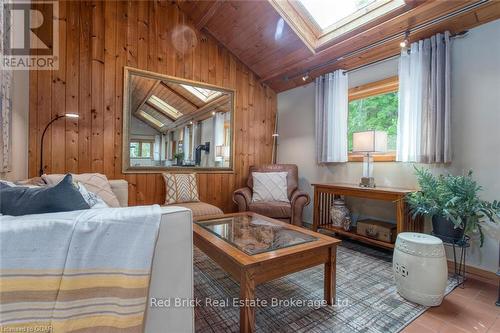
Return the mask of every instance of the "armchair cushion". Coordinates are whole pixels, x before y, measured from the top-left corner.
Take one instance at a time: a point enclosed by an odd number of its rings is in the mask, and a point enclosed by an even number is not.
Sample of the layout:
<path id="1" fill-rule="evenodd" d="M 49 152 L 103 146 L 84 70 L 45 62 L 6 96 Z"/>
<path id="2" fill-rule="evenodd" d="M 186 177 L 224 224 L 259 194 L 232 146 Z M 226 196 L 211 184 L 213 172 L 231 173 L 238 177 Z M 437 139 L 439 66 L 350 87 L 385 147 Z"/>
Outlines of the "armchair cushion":
<path id="1" fill-rule="evenodd" d="M 273 218 L 286 219 L 291 218 L 292 211 L 291 204 L 286 202 L 270 201 L 272 202 L 253 202 L 249 204 L 249 210 L 256 213 Z"/>

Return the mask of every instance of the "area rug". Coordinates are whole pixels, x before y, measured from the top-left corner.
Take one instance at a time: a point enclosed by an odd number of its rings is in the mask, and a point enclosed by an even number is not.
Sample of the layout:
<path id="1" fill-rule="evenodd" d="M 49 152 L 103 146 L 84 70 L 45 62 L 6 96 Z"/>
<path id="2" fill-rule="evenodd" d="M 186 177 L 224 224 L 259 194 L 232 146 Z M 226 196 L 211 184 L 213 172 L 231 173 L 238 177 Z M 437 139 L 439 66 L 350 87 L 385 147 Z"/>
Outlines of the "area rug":
<path id="1" fill-rule="evenodd" d="M 402 299 L 396 291 L 392 273 L 392 253 L 364 246 L 355 242 L 344 241 L 338 248 L 337 263 L 337 306 L 322 306 L 320 303 L 323 298 L 323 266 L 318 266 L 257 286 L 256 299 L 266 300 L 268 306 L 256 308 L 256 332 L 373 332 L 399 332 L 428 308 Z M 214 262 L 195 247 L 194 256 L 194 294 L 200 305 L 195 307 L 195 322 L 196 332 L 239 332 L 239 308 L 233 305 L 233 301 L 239 298 L 239 285 Z M 456 286 L 455 280 L 449 279 L 447 293 Z"/>

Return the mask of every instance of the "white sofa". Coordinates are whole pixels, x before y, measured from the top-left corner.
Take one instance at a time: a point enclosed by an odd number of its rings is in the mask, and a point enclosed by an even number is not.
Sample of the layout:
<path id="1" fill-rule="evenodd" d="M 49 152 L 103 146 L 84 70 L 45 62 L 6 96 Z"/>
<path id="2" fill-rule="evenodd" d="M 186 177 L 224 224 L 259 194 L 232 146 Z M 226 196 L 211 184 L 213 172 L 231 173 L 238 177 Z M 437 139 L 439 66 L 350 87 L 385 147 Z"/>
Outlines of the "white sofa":
<path id="1" fill-rule="evenodd" d="M 149 292 L 148 307 L 146 312 L 145 333 L 154 333 L 173 332 L 177 333 L 194 332 L 194 308 L 189 306 L 178 307 L 174 305 L 175 300 L 184 301 L 193 299 L 193 250 L 192 227 L 192 210 L 180 207 L 168 206 L 162 208 L 163 213 L 161 220 L 159 234 L 155 248 L 155 252 L 153 260 L 151 282 Z M 123 207 L 128 206 L 128 183 L 124 180 L 110 180 L 111 187 Z M 158 307 L 152 307 L 152 300 L 156 300 L 156 304 L 170 300 L 170 306 Z"/>

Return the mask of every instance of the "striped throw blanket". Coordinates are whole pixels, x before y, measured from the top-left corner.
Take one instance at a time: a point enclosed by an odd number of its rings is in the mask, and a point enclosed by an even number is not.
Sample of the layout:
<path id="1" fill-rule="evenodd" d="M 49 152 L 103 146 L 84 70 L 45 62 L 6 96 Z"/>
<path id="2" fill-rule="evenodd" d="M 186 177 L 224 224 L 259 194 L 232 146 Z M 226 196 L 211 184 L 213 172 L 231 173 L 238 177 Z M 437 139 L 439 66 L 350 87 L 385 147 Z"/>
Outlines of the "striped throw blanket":
<path id="1" fill-rule="evenodd" d="M 95 209 L 81 211 L 13 217 L 0 215 L 0 332 L 94 332 L 141 332 L 146 308 L 152 259 L 162 211 L 159 206 L 139 207 Z"/>

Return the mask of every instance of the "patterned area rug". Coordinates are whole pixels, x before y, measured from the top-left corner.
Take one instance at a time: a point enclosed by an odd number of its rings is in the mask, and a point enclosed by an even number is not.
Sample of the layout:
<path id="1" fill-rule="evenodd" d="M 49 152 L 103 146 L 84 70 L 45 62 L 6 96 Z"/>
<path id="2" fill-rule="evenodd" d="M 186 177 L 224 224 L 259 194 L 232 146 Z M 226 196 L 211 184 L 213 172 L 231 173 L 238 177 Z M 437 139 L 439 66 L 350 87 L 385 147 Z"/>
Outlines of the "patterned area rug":
<path id="1" fill-rule="evenodd" d="M 257 286 L 256 298 L 267 301 L 268 306 L 256 309 L 256 332 L 372 332 L 398 332 L 425 311 L 427 307 L 414 304 L 403 299 L 397 294 L 392 274 L 392 253 L 367 247 L 354 242 L 344 241 L 338 249 L 337 262 L 337 306 L 320 306 L 323 299 L 323 266 L 318 266 Z M 195 308 L 195 320 L 196 332 L 239 332 L 239 308 L 233 305 L 233 301 L 239 298 L 239 285 L 214 262 L 195 247 L 194 256 L 194 288 L 195 297 L 202 305 Z M 447 292 L 452 290 L 457 283 L 450 279 Z M 292 304 L 292 300 L 305 302 L 307 305 Z"/>

